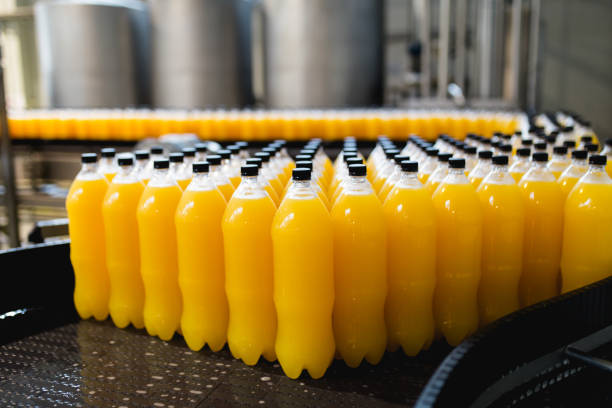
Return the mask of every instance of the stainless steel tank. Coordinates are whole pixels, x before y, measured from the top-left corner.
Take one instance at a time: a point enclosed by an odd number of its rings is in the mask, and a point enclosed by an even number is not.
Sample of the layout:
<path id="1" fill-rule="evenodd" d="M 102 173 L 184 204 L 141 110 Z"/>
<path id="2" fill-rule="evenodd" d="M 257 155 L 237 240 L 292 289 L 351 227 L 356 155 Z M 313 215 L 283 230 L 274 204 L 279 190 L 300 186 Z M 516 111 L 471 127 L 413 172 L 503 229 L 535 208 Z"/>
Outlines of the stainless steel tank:
<path id="1" fill-rule="evenodd" d="M 256 8 L 263 14 L 264 72 L 265 103 L 267 107 L 279 108 L 332 107 L 376 105 L 382 103 L 383 47 L 383 0 L 263 0 Z"/>
<path id="2" fill-rule="evenodd" d="M 252 102 L 251 82 L 250 45 L 250 0 L 151 0 L 153 55 L 153 100 L 156 107 L 169 108 L 241 107 Z"/>
<path id="3" fill-rule="evenodd" d="M 87 108 L 135 106 L 148 103 L 149 75 L 149 64 L 148 29 L 149 25 L 148 8 L 144 2 L 125 0 L 58 0 L 54 1 L 40 1 L 35 6 L 35 20 L 38 48 L 42 106 L 57 108 Z"/>

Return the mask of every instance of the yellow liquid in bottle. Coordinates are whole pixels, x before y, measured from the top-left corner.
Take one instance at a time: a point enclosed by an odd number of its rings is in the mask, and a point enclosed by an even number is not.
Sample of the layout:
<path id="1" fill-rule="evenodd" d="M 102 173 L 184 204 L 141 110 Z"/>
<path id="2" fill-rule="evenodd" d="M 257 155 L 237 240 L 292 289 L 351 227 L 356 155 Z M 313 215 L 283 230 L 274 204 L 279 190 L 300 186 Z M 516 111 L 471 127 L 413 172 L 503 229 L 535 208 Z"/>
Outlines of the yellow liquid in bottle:
<path id="1" fill-rule="evenodd" d="M 185 191 L 190 183 L 192 179 L 190 178 L 186 178 L 188 179 L 177 179 L 176 181 L 182 191 Z"/>
<path id="2" fill-rule="evenodd" d="M 415 357 L 420 350 L 428 348 L 434 337 L 433 297 L 436 279 L 436 226 L 435 213 L 430 192 L 422 186 L 418 188 L 404 188 L 398 185 L 390 193 L 383 206 L 387 232 L 388 276 L 388 289 L 385 310 L 388 339 L 388 350 L 394 351 L 401 346 L 405 354 Z"/>
<path id="3" fill-rule="evenodd" d="M 144 327 L 143 313 L 144 299 L 144 289 L 140 269 L 139 237 L 136 213 L 138 205 L 144 186 L 142 182 L 122 183 L 112 182 L 107 190 L 102 209 L 104 220 L 106 244 L 106 257 L 108 272 L 110 280 L 110 295 L 109 306 L 111 318 L 117 327 L 123 328 L 132 323 L 136 328 L 140 329 Z"/>
<path id="4" fill-rule="evenodd" d="M 227 203 L 230 200 L 235 190 L 234 186 L 230 183 L 226 184 L 222 184 L 216 186 L 218 190 L 222 193 Z"/>
<path id="5" fill-rule="evenodd" d="M 433 203 L 436 211 L 437 227 L 437 280 L 434 298 L 434 312 L 437 326 L 450 345 L 455 346 L 477 330 L 479 322 L 477 298 L 478 287 L 481 275 L 482 216 L 479 199 L 471 184 L 449 184 L 445 182 L 438 188 L 433 196 Z"/>
<path id="6" fill-rule="evenodd" d="M 170 340 L 180 326 L 182 307 L 182 298 L 178 282 L 178 263 L 175 218 L 176 209 L 182 194 L 179 185 L 153 186 L 149 183 L 143 192 L 139 204 L 137 214 L 140 245 L 141 272 L 145 290 L 144 319 L 146 329 L 149 335 L 156 336 L 163 340 Z"/>
<path id="7" fill-rule="evenodd" d="M 304 368 L 314 379 L 322 377 L 333 359 L 335 347 L 332 325 L 332 313 L 334 302 L 333 243 L 332 227 L 329 212 L 315 193 L 299 194 L 292 191 L 285 198 L 275 215 L 272 226 L 272 234 L 274 261 L 274 302 L 277 310 L 278 326 L 275 350 L 278 360 L 286 375 L 295 380 Z"/>
<path id="8" fill-rule="evenodd" d="M 178 255 L 178 281 L 182 295 L 182 306 L 181 327 L 183 336 L 189 348 L 197 352 L 207 343 L 213 352 L 218 351 L 224 346 L 227 337 L 228 307 L 225 292 L 225 276 L 221 222 L 226 202 L 220 191 L 210 182 L 209 188 L 199 188 L 197 176 L 192 185 L 183 193 L 177 207 L 175 218 Z"/>
<path id="9" fill-rule="evenodd" d="M 242 360 L 248 365 L 255 365 L 262 354 L 268 362 L 276 359 L 275 344 L 277 325 L 277 318 L 273 300 L 273 262 L 271 230 L 272 221 L 277 207 L 268 196 L 247 198 L 236 194 L 228 203 L 222 222 L 224 239 L 226 274 L 226 290 L 230 311 L 230 317 L 228 331 L 228 345 L 233 356 Z"/>
<path id="10" fill-rule="evenodd" d="M 69 222 L 70 248 L 70 256 L 75 275 L 75 282 L 74 301 L 76 310 L 82 319 L 93 317 L 98 320 L 105 320 L 109 313 L 109 280 L 106 262 L 106 253 L 102 212 L 102 204 L 108 185 L 106 179 L 101 177 L 94 179 L 79 179 L 78 175 L 72 184 L 67 197 L 66 204 Z"/>
<path id="11" fill-rule="evenodd" d="M 333 247 L 334 251 L 335 299 L 333 317 L 334 332 L 337 351 L 349 367 L 358 367 L 364 357 L 370 364 L 377 364 L 381 359 L 387 344 L 387 336 L 384 318 L 384 307 L 387 288 L 386 271 L 386 234 L 381 203 L 368 185 L 369 194 L 346 191 L 339 199 L 332 209 L 331 214 L 334 237 Z"/>

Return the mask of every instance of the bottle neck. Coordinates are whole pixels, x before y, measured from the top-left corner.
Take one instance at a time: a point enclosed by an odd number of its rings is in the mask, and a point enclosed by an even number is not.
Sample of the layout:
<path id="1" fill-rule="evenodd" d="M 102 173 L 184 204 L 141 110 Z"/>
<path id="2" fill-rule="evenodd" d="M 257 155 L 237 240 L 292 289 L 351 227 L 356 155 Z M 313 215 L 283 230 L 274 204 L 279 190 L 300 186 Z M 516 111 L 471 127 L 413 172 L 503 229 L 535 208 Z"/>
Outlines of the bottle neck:
<path id="1" fill-rule="evenodd" d="M 243 184 L 249 186 L 257 186 L 259 185 L 258 176 L 242 176 L 241 179 L 241 185 Z"/>
<path id="2" fill-rule="evenodd" d="M 191 181 L 188 187 L 189 190 L 211 190 L 215 187 L 210 178 L 209 173 L 194 173 Z"/>
<path id="3" fill-rule="evenodd" d="M 83 163 L 80 172 L 80 174 L 92 174 L 97 172 L 98 168 L 98 164 L 96 163 Z"/>
<path id="4" fill-rule="evenodd" d="M 311 188 L 311 181 L 309 180 L 292 180 L 293 186 L 296 188 Z"/>
<path id="5" fill-rule="evenodd" d="M 582 166 L 586 167 L 587 166 L 587 162 L 586 159 L 572 159 L 572 164 L 576 166 Z"/>
<path id="6" fill-rule="evenodd" d="M 588 168 L 588 173 L 595 173 L 606 172 L 606 169 L 604 165 L 602 165 L 590 164 Z"/>
<path id="7" fill-rule="evenodd" d="M 563 162 L 563 161 L 567 161 L 567 159 L 566 155 L 558 154 L 553 154 L 552 159 L 552 161 Z"/>
<path id="8" fill-rule="evenodd" d="M 519 156 L 517 155 L 515 160 L 518 162 L 521 162 L 526 163 L 530 160 L 529 159 L 527 156 Z"/>
<path id="9" fill-rule="evenodd" d="M 533 164 L 534 168 L 541 169 L 546 169 L 547 167 L 548 162 L 533 162 Z"/>
<path id="10" fill-rule="evenodd" d="M 465 168 L 450 168 L 448 172 L 449 175 L 465 175 Z"/>
<path id="11" fill-rule="evenodd" d="M 494 164 L 492 167 L 491 171 L 494 173 L 508 173 L 508 166 L 506 165 L 498 165 Z"/>

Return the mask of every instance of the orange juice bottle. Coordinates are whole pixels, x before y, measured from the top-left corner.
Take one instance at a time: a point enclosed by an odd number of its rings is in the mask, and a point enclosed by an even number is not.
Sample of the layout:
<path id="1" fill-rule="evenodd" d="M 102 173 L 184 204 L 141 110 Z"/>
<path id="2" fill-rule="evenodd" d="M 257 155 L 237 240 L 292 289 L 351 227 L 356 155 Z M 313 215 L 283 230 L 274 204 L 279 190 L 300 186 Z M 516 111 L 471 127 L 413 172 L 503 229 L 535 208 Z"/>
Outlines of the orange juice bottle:
<path id="1" fill-rule="evenodd" d="M 494 156 L 492 160 L 493 166 L 491 171 L 482 182 L 477 191 L 482 207 L 483 217 L 482 274 L 478 293 L 481 325 L 485 325 L 518 309 L 519 305 L 519 284 L 522 268 L 525 208 L 520 189 L 508 171 L 508 156 Z"/>
<path id="2" fill-rule="evenodd" d="M 387 336 L 384 318 L 384 308 L 387 289 L 386 262 L 386 234 L 382 206 L 366 177 L 366 165 L 362 164 L 349 165 L 349 176 L 342 194 L 332 208 L 331 215 L 334 239 L 333 246 L 334 253 L 335 299 L 333 315 L 333 324 L 336 347 L 339 354 L 349 367 L 358 367 L 364 357 L 370 364 L 377 364 L 381 359 L 387 344 Z"/>
<path id="3" fill-rule="evenodd" d="M 169 161 L 165 159 L 159 159 L 154 162 L 154 174 L 142 193 L 138 207 L 137 216 L 140 246 L 141 273 L 145 290 L 144 319 L 145 327 L 149 335 L 156 336 L 163 340 L 170 340 L 175 332 L 179 329 L 182 310 L 182 298 L 178 281 L 178 263 L 175 218 L 175 214 L 182 192 L 175 180 L 169 174 Z"/>
<path id="4" fill-rule="evenodd" d="M 109 279 L 106 262 L 105 234 L 102 213 L 102 204 L 109 184 L 97 168 L 97 154 L 88 153 L 81 156 L 82 168 L 72 183 L 66 201 L 66 207 L 69 221 L 70 249 L 70 256 L 75 275 L 75 282 L 74 301 L 76 309 L 81 318 L 86 319 L 93 316 L 98 320 L 105 320 L 109 313 Z"/>
<path id="5" fill-rule="evenodd" d="M 448 174 L 449 168 L 449 161 L 452 157 L 451 153 L 439 153 L 437 158 L 438 164 L 435 171 L 428 177 L 425 187 L 429 190 L 432 195 L 438 187 Z"/>
<path id="6" fill-rule="evenodd" d="M 609 246 L 612 241 L 612 181 L 605 170 L 607 160 L 605 155 L 594 155 L 589 158 L 590 167 L 586 175 L 581 178 L 569 194 L 565 206 L 565 213 L 561 264 L 562 282 L 562 292 L 567 292 L 608 277 L 612 274 L 612 253 Z"/>
<path id="7" fill-rule="evenodd" d="M 492 151 L 488 150 L 482 150 L 478 152 L 478 161 L 475 167 L 468 174 L 468 179 L 475 189 L 477 189 L 482 181 L 489 173 L 491 169 Z"/>
<path id="8" fill-rule="evenodd" d="M 387 268 L 388 290 L 385 308 L 385 316 L 388 338 L 388 350 L 394 351 L 401 346 L 405 354 L 412 356 L 418 354 L 420 350 L 428 348 L 434 337 L 433 299 L 436 277 L 436 220 L 430 192 L 420 182 L 417 175 L 418 163 L 413 161 L 404 161 L 400 164 L 402 168 L 402 176 L 391 191 L 383 205 L 387 234 Z"/>
<path id="9" fill-rule="evenodd" d="M 221 166 L 222 160 L 220 155 L 208 155 L 206 159 L 210 166 L 210 176 L 212 180 L 215 184 L 217 188 L 221 191 L 223 195 L 226 200 L 226 202 L 230 200 L 233 193 L 235 189 L 233 185 L 225 173 L 222 171 Z"/>
<path id="10" fill-rule="evenodd" d="M 389 193 L 401 177 L 402 173 L 401 166 L 401 161 L 410 161 L 410 156 L 403 154 L 399 154 L 394 156 L 394 160 L 395 166 L 393 171 L 384 183 L 378 196 L 381 202 L 385 203 L 384 202 Z"/>
<path id="11" fill-rule="evenodd" d="M 276 359 L 275 346 L 277 318 L 273 300 L 273 259 L 271 229 L 272 221 L 277 207 L 258 180 L 258 165 L 246 165 L 241 167 L 242 181 L 228 204 L 222 220 L 226 271 L 226 283 L 225 288 L 229 304 L 230 316 L 227 336 L 230 350 L 233 356 L 242 360 L 248 365 L 255 365 L 262 354 L 268 362 Z"/>
<path id="12" fill-rule="evenodd" d="M 531 167 L 531 163 L 529 159 L 531 154 L 531 149 L 527 147 L 522 147 L 517 149 L 515 159 L 509 169 L 509 173 L 514 179 L 517 184 L 519 183 L 521 179 L 524 175 Z"/>
<path id="13" fill-rule="evenodd" d="M 260 173 L 263 163 L 261 158 L 250 158 L 246 160 L 246 164 L 251 165 L 256 165 L 258 168 L 258 181 L 259 183 L 277 206 L 280 204 L 281 199 L 276 192 L 276 191 L 265 177 Z"/>
<path id="14" fill-rule="evenodd" d="M 136 150 L 134 154 L 136 161 L 134 172 L 138 179 L 146 186 L 151 178 L 152 173 L 152 169 L 149 169 L 148 164 L 150 160 L 150 155 L 148 151 L 144 150 Z"/>
<path id="15" fill-rule="evenodd" d="M 134 170 L 132 157 L 122 157 L 118 158 L 119 170 L 107 190 L 102 209 L 105 230 L 106 250 L 106 261 L 110 282 L 110 293 L 109 308 L 111 317 L 116 327 L 123 328 L 132 323 L 135 327 L 140 329 L 144 327 L 143 313 L 144 299 L 144 290 L 140 270 L 140 262 L 138 228 L 136 216 L 136 212 L 141 195 L 144 189 L 144 184 L 138 179 L 138 175 Z"/>
<path id="16" fill-rule="evenodd" d="M 574 150 L 572 153 L 572 159 L 571 163 L 559 177 L 557 180 L 565 196 L 567 197 L 579 179 L 586 174 L 587 168 L 587 156 L 588 154 L 586 150 Z"/>
<path id="17" fill-rule="evenodd" d="M 419 173 L 418 177 L 421 183 L 425 184 L 430 176 L 435 170 L 437 168 L 438 162 L 437 157 L 439 152 L 438 149 L 431 147 L 425 149 L 426 157 L 422 162 L 422 166 L 419 166 Z"/>
<path id="18" fill-rule="evenodd" d="M 344 186 L 348 178 L 349 178 L 348 169 L 349 166 L 355 164 L 363 164 L 363 159 L 358 157 L 348 157 L 348 155 L 345 155 L 345 163 L 341 170 L 340 174 L 338 178 L 339 181 L 333 195 L 330 196 L 330 202 L 332 207 L 338 199 L 338 198 L 342 193 L 344 189 Z"/>
<path id="19" fill-rule="evenodd" d="M 184 164 L 184 158 L 183 153 L 171 153 L 169 156 L 170 166 L 169 170 L 169 174 L 178 184 L 183 192 L 189 184 L 191 180 L 191 175 L 185 171 Z"/>
<path id="20" fill-rule="evenodd" d="M 149 151 L 150 152 L 150 156 L 149 161 L 147 164 L 146 169 L 149 174 L 149 180 L 154 170 L 154 161 L 164 159 L 164 151 L 162 146 L 152 146 Z M 148 182 L 144 184 L 146 185 Z"/>
<path id="21" fill-rule="evenodd" d="M 115 175 L 118 171 L 118 165 L 117 167 L 115 156 L 116 156 L 116 152 L 114 148 L 105 148 L 101 150 L 101 159 L 98 165 L 98 171 L 103 174 L 109 184 Z"/>
<path id="22" fill-rule="evenodd" d="M 234 190 L 236 189 L 239 184 L 240 180 L 240 169 L 232 164 L 232 151 L 228 149 L 218 150 L 217 154 L 221 157 L 221 165 L 220 170 L 230 181 Z"/>
<path id="23" fill-rule="evenodd" d="M 314 379 L 322 377 L 333 359 L 335 347 L 332 319 L 334 300 L 333 235 L 331 220 L 329 213 L 310 185 L 310 170 L 297 168 L 293 170 L 293 185 L 289 190 L 274 217 L 271 229 L 272 233 L 274 268 L 274 302 L 277 313 L 278 325 L 275 349 L 278 360 L 286 375 L 291 378 L 296 379 L 305 368 Z"/>
<path id="24" fill-rule="evenodd" d="M 565 169 L 570 165 L 569 161 L 567 157 L 567 147 L 563 146 L 554 146 L 552 160 L 547 164 L 548 169 L 552 172 L 556 179 L 558 179 Z"/>
<path id="25" fill-rule="evenodd" d="M 479 319 L 477 296 L 478 287 L 481 276 L 481 253 L 483 224 L 482 211 L 477 193 L 465 175 L 465 159 L 454 158 L 449 160 L 449 173 L 436 190 L 432 198 L 436 213 L 437 235 L 437 277 L 434 298 L 434 313 L 437 327 L 450 345 L 455 346 L 478 329 Z"/>
<path id="26" fill-rule="evenodd" d="M 194 178 L 183 193 L 177 207 L 175 217 L 178 258 L 178 282 L 182 296 L 182 308 L 181 325 L 182 333 L 189 348 L 197 352 L 207 343 L 213 352 L 218 351 L 224 346 L 227 338 L 228 306 L 225 291 L 225 276 L 221 222 L 226 203 L 222 193 L 216 187 L 208 175 L 209 167 L 208 162 L 195 162 L 193 166 Z"/>
<path id="27" fill-rule="evenodd" d="M 533 153 L 533 164 L 530 170 L 524 175 L 519 184 L 526 204 L 523 259 L 523 268 L 519 288 L 520 301 L 522 308 L 555 296 L 559 293 L 558 282 L 562 240 L 564 196 L 559 184 L 555 181 L 555 177 L 546 167 L 548 157 L 547 153 Z"/>

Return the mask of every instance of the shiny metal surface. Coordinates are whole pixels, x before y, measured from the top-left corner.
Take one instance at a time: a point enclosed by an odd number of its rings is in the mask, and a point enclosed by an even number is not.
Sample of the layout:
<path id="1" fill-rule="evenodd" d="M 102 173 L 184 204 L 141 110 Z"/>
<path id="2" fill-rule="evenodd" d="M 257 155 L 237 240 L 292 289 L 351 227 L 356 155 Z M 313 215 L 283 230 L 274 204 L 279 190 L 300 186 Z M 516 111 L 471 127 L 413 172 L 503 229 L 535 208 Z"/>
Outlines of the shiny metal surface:
<path id="1" fill-rule="evenodd" d="M 127 107 L 147 103 L 148 75 L 147 41 L 148 37 L 148 17 L 145 3 L 127 0 L 118 1 L 102 0 L 60 0 L 39 2 L 35 6 L 35 15 L 40 71 L 42 105 L 46 107 L 65 108 Z"/>
<path id="2" fill-rule="evenodd" d="M 379 104 L 382 100 L 382 72 L 383 60 L 382 33 L 383 19 L 382 14 L 383 2 L 379 0 L 264 0 L 259 6 L 263 9 L 265 41 L 264 39 L 265 102 L 267 107 L 278 108 L 363 106 Z"/>
<path id="3" fill-rule="evenodd" d="M 177 1 L 151 0 L 151 9 L 153 49 L 153 99 L 155 107 L 174 108 L 239 107 L 251 102 L 250 33 L 250 1 L 242 0 L 183 0 Z"/>

